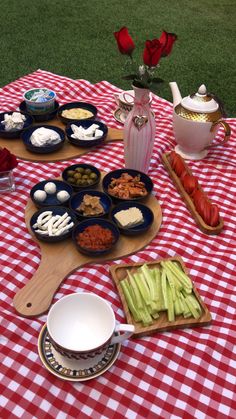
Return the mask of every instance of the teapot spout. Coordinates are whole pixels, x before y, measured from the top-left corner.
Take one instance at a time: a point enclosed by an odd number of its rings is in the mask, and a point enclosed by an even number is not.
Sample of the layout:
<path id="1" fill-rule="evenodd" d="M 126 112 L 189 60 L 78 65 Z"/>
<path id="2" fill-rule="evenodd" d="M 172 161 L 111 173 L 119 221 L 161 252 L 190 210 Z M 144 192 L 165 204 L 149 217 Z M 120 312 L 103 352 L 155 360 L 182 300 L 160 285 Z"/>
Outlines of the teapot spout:
<path id="1" fill-rule="evenodd" d="M 182 98 L 182 97 L 179 90 L 178 86 L 176 82 L 170 82 L 169 85 L 171 89 L 173 98 L 173 104 L 174 108 L 181 102 Z"/>

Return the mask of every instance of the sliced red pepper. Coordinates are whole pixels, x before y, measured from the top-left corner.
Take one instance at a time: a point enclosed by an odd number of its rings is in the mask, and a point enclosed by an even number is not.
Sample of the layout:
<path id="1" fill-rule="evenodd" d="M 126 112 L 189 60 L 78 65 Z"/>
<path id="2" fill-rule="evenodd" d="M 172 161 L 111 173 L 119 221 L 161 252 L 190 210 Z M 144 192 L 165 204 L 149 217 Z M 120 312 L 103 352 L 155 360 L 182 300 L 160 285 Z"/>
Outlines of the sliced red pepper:
<path id="1" fill-rule="evenodd" d="M 218 225 L 220 220 L 219 213 L 219 209 L 217 205 L 215 204 L 211 204 L 210 215 L 211 213 L 210 221 L 209 225 L 213 227 L 217 226 Z"/>
<path id="2" fill-rule="evenodd" d="M 183 173 L 181 176 L 181 181 L 184 188 L 186 192 L 190 195 L 196 190 L 198 186 L 198 182 L 196 178 L 192 175 L 186 174 L 188 173 Z"/>
<path id="3" fill-rule="evenodd" d="M 192 194 L 194 204 L 197 211 L 203 219 L 204 213 L 204 208 L 206 200 L 206 196 L 205 196 L 204 192 L 203 192 L 198 189 Z"/>

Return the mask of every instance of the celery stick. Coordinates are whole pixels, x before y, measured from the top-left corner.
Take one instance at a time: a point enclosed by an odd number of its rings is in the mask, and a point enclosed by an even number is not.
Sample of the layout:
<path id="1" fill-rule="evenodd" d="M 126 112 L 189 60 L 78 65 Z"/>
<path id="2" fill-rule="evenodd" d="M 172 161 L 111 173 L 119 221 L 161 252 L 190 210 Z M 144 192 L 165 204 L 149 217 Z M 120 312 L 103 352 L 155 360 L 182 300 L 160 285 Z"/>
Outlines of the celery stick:
<path id="1" fill-rule="evenodd" d="M 176 290 L 175 283 L 172 276 L 169 272 L 166 272 L 167 281 L 168 281 L 171 291 L 172 295 L 173 303 L 176 299 Z"/>
<path id="2" fill-rule="evenodd" d="M 195 295 L 192 292 L 192 294 L 188 296 L 189 300 L 191 300 L 193 305 L 200 314 L 202 311 L 202 309 Z"/>
<path id="3" fill-rule="evenodd" d="M 189 297 L 188 295 L 185 299 L 185 301 L 190 311 L 195 319 L 198 319 L 200 316 L 200 314 L 198 310 L 196 310 L 196 309 L 189 298 Z"/>
<path id="4" fill-rule="evenodd" d="M 181 294 L 181 299 L 183 307 L 183 314 L 184 318 L 187 318 L 192 316 L 192 314 L 189 309 L 187 303 L 186 305 L 185 299 L 182 293 Z"/>
<path id="5" fill-rule="evenodd" d="M 163 297 L 164 305 L 165 309 L 169 308 L 168 307 L 167 289 L 167 285 L 166 274 L 165 270 L 162 270 L 161 277 L 161 285 Z"/>
<path id="6" fill-rule="evenodd" d="M 145 279 L 142 274 L 136 272 L 133 277 L 134 277 L 135 282 L 143 299 L 143 301 L 147 304 L 151 302 L 150 293 L 149 287 L 148 286 L 145 280 Z"/>
<path id="7" fill-rule="evenodd" d="M 131 286 L 135 296 L 136 304 L 138 309 L 140 309 L 144 306 L 143 305 L 140 293 L 133 275 L 128 271 L 127 271 L 130 283 Z"/>
<path id="8" fill-rule="evenodd" d="M 167 303 L 167 307 L 168 321 L 171 322 L 175 320 L 174 305 L 174 301 L 173 303 L 171 288 L 167 280 L 166 285 Z"/>
<path id="9" fill-rule="evenodd" d="M 136 322 L 141 321 L 140 315 L 139 314 L 135 307 L 134 303 L 130 294 L 129 290 L 127 286 L 126 280 L 122 280 L 121 282 L 120 280 L 120 284 L 122 288 L 123 294 L 124 292 L 125 299 L 127 303 L 128 307 Z"/>
<path id="10" fill-rule="evenodd" d="M 181 278 L 184 283 L 185 283 L 187 288 L 192 288 L 192 283 L 190 279 L 185 273 L 182 269 L 179 264 L 177 265 L 174 263 L 170 261 L 166 261 L 167 266 L 171 269 L 173 273 L 176 273 L 177 277 Z"/>
<path id="11" fill-rule="evenodd" d="M 170 262 L 164 262 L 166 263 L 165 268 L 169 272 L 175 277 L 175 281 L 178 282 L 179 286 L 178 290 L 179 289 L 180 290 L 181 288 L 186 290 L 187 293 L 191 293 L 192 291 L 192 283 L 190 287 L 189 282 L 187 283 L 186 281 L 180 274 L 181 271 L 177 269 L 177 268 L 173 270 L 173 266 L 170 264 L 171 265 L 166 265 Z M 191 281 L 190 282 L 191 284 Z"/>
<path id="12" fill-rule="evenodd" d="M 142 310 L 140 310 L 140 315 L 142 320 L 143 326 L 147 326 L 152 324 L 153 322 L 153 320 L 150 313 L 149 312 L 147 307 L 144 303 Z"/>
<path id="13" fill-rule="evenodd" d="M 140 270 L 143 276 L 144 277 L 149 288 L 150 295 L 150 299 L 153 300 L 154 300 L 155 292 L 155 290 L 152 276 L 150 270 L 145 263 L 144 265 L 142 265 Z"/>
<path id="14" fill-rule="evenodd" d="M 174 302 L 174 311 L 176 316 L 177 314 L 177 316 L 182 314 L 183 310 L 182 312 L 180 304 L 180 300 L 181 299 L 177 298 L 176 299 Z"/>
<path id="15" fill-rule="evenodd" d="M 157 281 L 160 285 L 160 269 L 158 268 L 153 268 L 155 269 L 150 269 L 153 285 L 154 293 L 153 300 L 155 301 L 159 301 L 160 299 L 160 293 L 159 295 L 158 290 Z"/>

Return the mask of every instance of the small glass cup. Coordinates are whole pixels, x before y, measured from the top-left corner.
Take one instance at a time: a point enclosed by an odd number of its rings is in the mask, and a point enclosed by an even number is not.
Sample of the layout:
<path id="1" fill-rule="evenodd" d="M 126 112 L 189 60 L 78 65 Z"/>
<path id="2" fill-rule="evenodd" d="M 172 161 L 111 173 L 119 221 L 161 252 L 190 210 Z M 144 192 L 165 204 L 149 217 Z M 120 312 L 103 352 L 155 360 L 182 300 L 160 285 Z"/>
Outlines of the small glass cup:
<path id="1" fill-rule="evenodd" d="M 12 192 L 15 191 L 15 181 L 14 177 L 13 170 L 8 170 L 10 171 L 6 171 L 0 172 L 0 193 Z"/>

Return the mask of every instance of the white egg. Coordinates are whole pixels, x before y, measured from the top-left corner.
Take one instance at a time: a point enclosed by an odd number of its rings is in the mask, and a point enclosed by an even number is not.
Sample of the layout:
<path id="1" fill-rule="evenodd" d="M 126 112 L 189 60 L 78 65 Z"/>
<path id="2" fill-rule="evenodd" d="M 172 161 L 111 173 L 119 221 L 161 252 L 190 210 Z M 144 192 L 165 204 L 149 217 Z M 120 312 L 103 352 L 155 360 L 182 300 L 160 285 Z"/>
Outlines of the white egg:
<path id="1" fill-rule="evenodd" d="M 33 193 L 35 194 L 33 195 L 35 200 L 39 202 L 41 202 L 45 201 L 45 200 L 47 196 L 46 192 L 43 190 L 37 190 Z"/>
<path id="2" fill-rule="evenodd" d="M 61 191 L 57 193 L 57 198 L 60 202 L 64 202 L 68 200 L 70 196 L 68 192 L 64 190 Z"/>
<path id="3" fill-rule="evenodd" d="M 56 184 L 52 182 L 47 182 L 49 183 L 46 183 L 44 187 L 44 191 L 49 194 L 55 194 L 56 192 Z"/>

